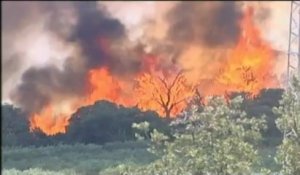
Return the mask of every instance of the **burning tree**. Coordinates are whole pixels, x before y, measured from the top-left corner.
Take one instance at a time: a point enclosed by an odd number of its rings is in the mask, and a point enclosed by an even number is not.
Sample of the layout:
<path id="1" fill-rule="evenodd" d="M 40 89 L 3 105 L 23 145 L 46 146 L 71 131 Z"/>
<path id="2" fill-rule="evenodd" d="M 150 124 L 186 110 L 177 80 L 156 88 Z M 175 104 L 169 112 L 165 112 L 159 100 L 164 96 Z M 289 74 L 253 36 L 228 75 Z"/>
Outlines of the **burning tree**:
<path id="1" fill-rule="evenodd" d="M 194 94 L 194 86 L 188 83 L 188 82 L 184 75 L 184 71 L 179 71 L 178 73 L 169 75 L 163 74 L 163 76 L 147 74 L 143 74 L 137 81 L 137 87 L 136 89 L 139 95 L 139 100 L 138 105 L 141 109 L 145 109 L 157 111 L 160 115 L 169 118 L 173 117 L 187 107 L 188 102 Z"/>

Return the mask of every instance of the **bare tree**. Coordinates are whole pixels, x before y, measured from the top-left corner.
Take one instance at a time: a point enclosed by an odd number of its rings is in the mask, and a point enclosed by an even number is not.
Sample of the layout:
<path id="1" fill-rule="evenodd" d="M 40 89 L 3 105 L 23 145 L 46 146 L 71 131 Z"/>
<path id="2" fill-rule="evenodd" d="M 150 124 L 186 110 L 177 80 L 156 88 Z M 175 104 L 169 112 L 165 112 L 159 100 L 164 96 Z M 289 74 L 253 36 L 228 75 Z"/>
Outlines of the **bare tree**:
<path id="1" fill-rule="evenodd" d="M 185 77 L 183 73 L 183 71 L 179 71 L 176 75 L 174 79 L 171 81 L 165 77 L 162 78 L 158 76 L 151 76 L 148 80 L 147 78 L 148 83 L 150 83 L 153 88 L 149 91 L 149 88 L 147 92 L 147 94 L 151 93 L 151 99 L 148 99 L 157 103 L 163 110 L 166 118 L 170 118 L 173 110 L 180 104 L 184 102 L 187 103 L 189 99 L 194 93 L 194 87 L 188 84 Z M 145 87 L 141 87 L 144 88 L 145 90 Z"/>

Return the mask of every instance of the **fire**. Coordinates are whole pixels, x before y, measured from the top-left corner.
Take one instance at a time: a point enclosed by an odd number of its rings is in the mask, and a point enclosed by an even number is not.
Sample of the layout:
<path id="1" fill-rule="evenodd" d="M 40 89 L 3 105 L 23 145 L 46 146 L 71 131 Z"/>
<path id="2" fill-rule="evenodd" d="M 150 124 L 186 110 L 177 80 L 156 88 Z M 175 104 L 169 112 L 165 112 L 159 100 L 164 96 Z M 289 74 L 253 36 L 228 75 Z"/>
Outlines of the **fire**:
<path id="1" fill-rule="evenodd" d="M 139 99 L 138 107 L 143 110 L 153 110 L 157 112 L 160 116 L 169 118 L 170 117 L 174 117 L 186 108 L 188 103 L 187 103 L 194 94 L 194 86 L 189 83 L 182 72 L 175 74 L 170 74 L 174 76 L 166 77 L 165 75 L 164 78 L 158 76 L 154 76 L 146 73 L 137 79 L 138 87 L 136 91 L 138 95 Z"/>
<path id="2" fill-rule="evenodd" d="M 126 100 L 122 94 L 124 89 L 126 88 L 124 83 L 120 80 L 112 76 L 106 68 L 101 68 L 103 69 L 95 69 L 90 71 L 89 74 L 89 81 L 92 87 L 90 95 L 86 99 L 84 104 L 86 105 L 90 105 L 94 103 L 96 101 L 100 99 L 116 102 L 119 102 L 123 104 L 128 104 L 130 100 Z"/>
<path id="3" fill-rule="evenodd" d="M 274 52 L 271 47 L 270 44 L 263 40 L 262 39 L 261 34 L 259 30 L 255 25 L 253 19 L 253 8 L 248 8 L 244 16 L 244 20 L 241 21 L 242 34 L 241 35 L 237 45 L 229 54 L 227 60 L 222 69 L 216 78 L 214 84 L 214 88 L 210 89 L 207 93 L 217 95 L 225 94 L 228 92 L 238 91 L 239 92 L 241 91 L 249 93 L 251 97 L 257 96 L 262 88 L 270 88 L 279 87 L 279 83 L 272 70 L 276 63 L 275 56 Z"/>
<path id="4" fill-rule="evenodd" d="M 32 131 L 38 128 L 48 135 L 54 135 L 58 133 L 65 133 L 66 131 L 66 126 L 68 126 L 70 117 L 69 113 L 67 114 L 56 114 L 55 111 L 51 105 L 50 105 L 45 108 L 38 114 L 33 114 L 33 115 L 30 120 L 30 131 Z"/>
<path id="5" fill-rule="evenodd" d="M 264 88 L 279 87 L 279 83 L 273 74 L 272 69 L 275 65 L 276 61 L 274 52 L 269 44 L 262 39 L 260 31 L 255 25 L 252 18 L 253 11 L 250 7 L 245 13 L 243 19 L 240 24 L 242 32 L 236 47 L 229 51 L 228 55 L 223 55 L 226 58 L 224 63 L 218 63 L 217 69 L 221 68 L 217 74 L 214 68 L 208 67 L 203 70 L 203 76 L 207 75 L 206 81 L 200 79 L 195 85 L 195 79 L 200 77 L 188 78 L 182 70 L 182 66 L 178 65 L 166 69 L 161 66 L 158 58 L 154 55 L 147 55 L 143 60 L 142 71 L 129 79 L 120 78 L 119 76 L 112 75 L 108 68 L 103 67 L 101 68 L 90 70 L 88 77 L 90 86 L 89 95 L 77 101 L 75 106 L 73 103 L 72 110 L 64 113 L 54 112 L 53 106 L 49 105 L 41 112 L 32 116 L 30 121 L 31 123 L 31 129 L 39 128 L 48 135 L 53 135 L 57 133 L 65 133 L 68 125 L 71 114 L 79 107 L 92 104 L 98 100 L 108 100 L 128 107 L 137 105 L 142 110 L 154 110 L 163 117 L 175 117 L 186 108 L 189 102 L 195 94 L 195 92 L 200 92 L 203 96 L 216 95 L 225 95 L 229 92 L 238 91 L 248 92 L 252 97 L 258 95 L 259 91 Z M 101 40 L 100 44 L 107 46 L 107 42 Z"/>

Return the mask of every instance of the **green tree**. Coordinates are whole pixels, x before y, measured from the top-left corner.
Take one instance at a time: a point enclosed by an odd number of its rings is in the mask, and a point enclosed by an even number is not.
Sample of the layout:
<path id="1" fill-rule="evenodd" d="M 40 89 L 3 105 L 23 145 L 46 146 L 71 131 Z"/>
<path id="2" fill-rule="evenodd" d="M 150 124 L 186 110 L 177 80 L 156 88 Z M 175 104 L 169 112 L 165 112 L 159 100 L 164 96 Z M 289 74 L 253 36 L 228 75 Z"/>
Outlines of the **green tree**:
<path id="1" fill-rule="evenodd" d="M 168 132 L 168 120 L 162 120 L 156 113 L 149 111 L 143 112 L 135 107 L 131 108 L 127 108 L 107 101 L 98 101 L 93 105 L 79 108 L 77 112 L 73 114 L 72 118 L 70 120 L 70 124 L 67 129 L 67 134 L 66 132 L 64 140 L 68 143 L 88 143 L 103 144 L 108 142 L 119 141 L 126 141 L 135 139 L 135 130 L 131 127 L 133 123 L 137 123 L 145 121 L 148 121 L 151 125 L 150 131 L 156 128 L 164 133 Z"/>
<path id="2" fill-rule="evenodd" d="M 264 118 L 247 117 L 245 112 L 241 110 L 242 99 L 240 96 L 235 98 L 227 104 L 224 99 L 218 97 L 210 99 L 208 104 L 199 112 L 196 107 L 192 108 L 192 116 L 177 120 L 172 124 L 176 126 L 181 125 L 181 129 L 175 131 L 173 140 L 165 135 L 155 130 L 149 135 L 153 144 L 149 150 L 156 154 L 163 154 L 162 158 L 157 160 L 148 166 L 140 167 L 122 167 L 123 174 L 147 174 L 196 175 L 216 174 L 220 175 L 235 174 L 250 174 L 252 166 L 260 162 L 255 148 L 257 142 L 261 137 L 260 131 L 266 127 Z M 145 124 L 142 123 L 143 126 L 134 125 L 135 128 L 145 129 Z"/>
<path id="3" fill-rule="evenodd" d="M 28 119 L 25 113 L 18 108 L 8 104 L 5 104 L 1 106 L 2 110 L 1 114 L 2 124 L 2 137 L 3 145 L 7 146 L 26 145 L 31 144 L 32 140 L 29 130 L 29 124 Z"/>
<path id="4" fill-rule="evenodd" d="M 277 152 L 276 161 L 282 166 L 282 170 L 281 170 L 283 174 L 300 174 L 300 83 L 299 79 L 294 77 L 292 82 L 292 86 L 288 88 L 288 90 L 284 93 L 283 98 L 280 102 L 280 107 L 274 108 L 274 112 L 279 115 L 276 123 L 278 127 L 283 134 L 283 140 Z"/>

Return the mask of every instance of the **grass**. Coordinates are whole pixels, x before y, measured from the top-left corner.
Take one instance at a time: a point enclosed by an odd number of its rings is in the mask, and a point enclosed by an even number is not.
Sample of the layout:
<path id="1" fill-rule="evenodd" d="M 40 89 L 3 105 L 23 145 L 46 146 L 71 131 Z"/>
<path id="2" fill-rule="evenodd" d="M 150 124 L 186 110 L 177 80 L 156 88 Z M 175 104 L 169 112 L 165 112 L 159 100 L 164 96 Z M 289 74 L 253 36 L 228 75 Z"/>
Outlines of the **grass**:
<path id="1" fill-rule="evenodd" d="M 144 142 L 117 142 L 113 143 L 109 143 L 104 145 L 96 145 L 92 144 L 86 145 L 82 144 L 70 145 L 62 145 L 42 147 L 2 147 L 2 174 L 7 175 L 99 175 L 116 175 L 116 170 L 119 164 L 132 165 L 145 165 L 155 160 L 157 157 L 147 151 L 148 145 Z M 272 146 L 264 146 L 258 150 L 262 160 L 262 164 L 258 167 L 254 167 L 254 171 L 259 169 L 261 166 L 269 169 L 273 172 L 277 172 L 280 168 L 275 162 L 273 158 L 276 153 L 276 147 Z"/>
<path id="2" fill-rule="evenodd" d="M 120 164 L 140 165 L 147 164 L 156 159 L 157 158 L 146 150 L 147 146 L 146 143 L 140 142 L 126 142 L 124 143 L 112 143 L 101 146 L 102 145 L 95 145 L 91 144 L 87 145 L 80 144 L 74 145 L 62 145 L 42 147 L 2 148 L 2 174 L 6 175 L 31 174 L 51 175 L 58 174 L 74 174 L 89 175 L 100 174 L 107 169 L 111 169 Z"/>

